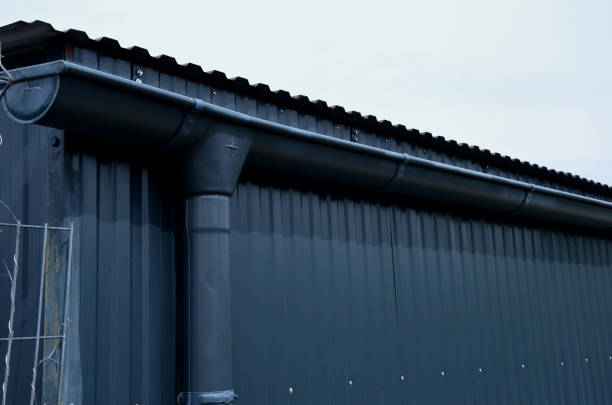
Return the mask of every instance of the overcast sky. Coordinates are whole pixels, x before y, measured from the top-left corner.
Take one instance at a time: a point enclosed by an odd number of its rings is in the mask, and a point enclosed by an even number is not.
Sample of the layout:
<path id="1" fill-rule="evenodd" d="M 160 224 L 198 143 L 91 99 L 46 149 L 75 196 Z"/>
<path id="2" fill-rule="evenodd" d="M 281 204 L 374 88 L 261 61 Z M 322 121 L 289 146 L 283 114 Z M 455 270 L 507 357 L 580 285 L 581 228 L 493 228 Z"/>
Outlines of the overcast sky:
<path id="1" fill-rule="evenodd" d="M 0 16 L 1 26 L 19 20 L 43 19 L 60 29 L 73 28 L 83 30 L 93 37 L 106 36 L 117 39 L 124 46 L 140 45 L 153 53 L 174 56 L 180 63 L 193 62 L 208 70 L 214 69 L 269 85 L 273 89 L 283 89 L 364 113 L 504 154 L 611 184 L 612 117 L 612 1 L 514 0 L 502 2 L 488 0 L 368 1 L 291 1 L 287 0 L 213 1 L 177 1 L 111 0 L 88 2 L 82 0 L 6 1 Z"/>

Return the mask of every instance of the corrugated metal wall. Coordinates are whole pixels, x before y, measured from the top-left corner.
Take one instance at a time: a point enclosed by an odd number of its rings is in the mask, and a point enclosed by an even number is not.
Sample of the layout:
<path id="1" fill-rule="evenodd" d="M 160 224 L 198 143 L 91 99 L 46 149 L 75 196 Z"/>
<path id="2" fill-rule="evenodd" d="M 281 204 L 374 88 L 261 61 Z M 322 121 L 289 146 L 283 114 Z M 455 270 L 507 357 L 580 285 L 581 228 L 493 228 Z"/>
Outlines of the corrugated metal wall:
<path id="1" fill-rule="evenodd" d="M 75 210 L 78 214 L 78 270 L 80 274 L 80 346 L 84 404 L 169 404 L 175 402 L 175 317 L 174 209 L 169 201 L 163 196 L 154 172 L 135 163 L 85 154 L 72 155 L 72 173 L 75 201 Z"/>
<path id="2" fill-rule="evenodd" d="M 0 207 L 0 223 L 15 223 L 15 217 L 24 224 L 41 225 L 45 222 L 60 226 L 62 219 L 50 190 L 53 185 L 62 190 L 56 181 L 57 151 L 48 144 L 53 136 L 61 136 L 61 131 L 35 126 L 26 127 L 9 122 L 4 114 L 0 114 L 0 200 L 4 203 Z M 36 329 L 42 255 L 42 230 L 21 228 L 15 300 L 14 337 L 27 337 L 36 336 Z M 25 403 L 29 402 L 34 352 L 34 340 L 14 340 L 12 345 L 9 377 L 7 388 L 7 403 Z M 0 231 L 0 337 L 4 339 L 9 336 L 8 326 L 11 309 L 10 293 L 13 277 L 13 261 L 15 250 L 16 228 L 1 226 Z M 50 231 L 47 258 L 49 262 L 45 270 L 49 282 L 56 282 L 61 286 L 58 296 L 63 292 L 63 284 L 52 273 L 60 267 L 59 262 L 66 257 L 66 245 L 58 242 L 62 236 Z M 7 351 L 7 342 L 3 340 L 0 344 L 0 379 L 5 377 L 5 355 Z M 39 352 L 41 358 L 51 353 L 47 344 L 43 343 Z M 45 312 L 45 319 L 56 318 L 58 310 L 50 309 Z M 46 374 L 40 366 L 38 370 L 38 383 Z"/>
<path id="3" fill-rule="evenodd" d="M 166 404 L 175 402 L 175 302 L 174 213 L 173 202 L 164 196 L 156 172 L 137 163 L 87 152 L 64 153 L 64 136 L 61 131 L 35 126 L 23 126 L 9 123 L 4 114 L 0 114 L 0 176 L 0 197 L 23 223 L 37 225 L 48 222 L 52 225 L 75 225 L 71 308 L 69 313 L 66 373 L 68 388 L 64 400 L 78 404 Z M 23 229 L 20 253 L 20 270 L 16 297 L 15 336 L 35 336 L 43 232 Z M 16 341 L 13 345 L 7 403 L 29 403 L 34 343 L 29 341 Z M 3 263 L 11 267 L 14 250 L 15 232 L 13 228 L 0 228 L 0 333 L 0 338 L 8 335 L 7 323 L 10 311 L 10 281 Z M 65 269 L 67 245 L 62 239 L 57 256 Z M 63 297 L 64 272 L 57 276 L 55 296 Z M 0 207 L 0 222 L 14 222 L 8 211 Z M 48 328 L 49 309 L 45 307 L 44 328 Z M 4 360 L 6 342 L 0 342 L 0 351 Z M 50 234 L 50 244 L 60 238 Z M 43 344 L 40 356 L 48 354 Z M 2 361 L 0 375 L 4 376 L 4 361 Z"/>
<path id="4" fill-rule="evenodd" d="M 59 195 L 68 195 L 63 178 L 63 149 L 53 145 L 55 140 L 61 143 L 63 135 L 60 131 L 37 126 L 26 127 L 12 123 L 2 114 L 0 118 L 0 200 L 3 204 L 0 208 L 0 222 L 13 224 L 18 220 L 25 225 L 38 225 L 65 226 L 66 202 L 59 199 Z M 11 350 L 7 389 L 7 403 L 28 403 L 30 396 L 30 386 L 33 376 L 35 342 L 31 337 L 37 336 L 37 321 L 43 246 L 43 233 L 42 229 L 20 228 L 17 266 L 18 273 L 15 279 L 14 268 L 16 229 L 2 225 L 0 231 L 0 335 L 5 340 L 10 334 L 8 326 L 11 312 L 11 287 L 14 280 L 16 287 L 14 310 L 14 338 Z M 43 299 L 44 308 L 40 335 L 59 335 L 62 313 L 68 251 L 68 232 L 50 231 L 46 240 Z M 36 398 L 38 402 L 57 397 L 58 388 L 54 361 L 59 357 L 59 339 L 48 339 L 41 342 L 38 353 L 36 383 Z M 0 374 L 5 377 L 5 361 L 8 345 L 3 339 L 0 344 L 3 361 Z"/>
<path id="5" fill-rule="evenodd" d="M 232 273 L 235 388 L 243 404 L 371 403 L 377 402 L 414 404 L 467 403 L 612 404 L 612 350 L 611 241 L 557 230 L 458 217 L 417 208 L 242 181 L 232 200 Z M 0 113 L 0 171 L 0 196 L 24 222 L 64 224 L 75 221 L 74 295 L 71 328 L 79 332 L 70 343 L 71 395 L 88 404 L 169 404 L 175 402 L 175 317 L 175 206 L 163 189 L 160 172 L 125 157 L 92 151 L 63 154 L 63 147 L 49 147 L 53 135 L 65 141 L 60 131 L 9 124 Z M 274 121 L 347 139 L 351 128 L 146 69 L 144 82 Z M 544 180 L 508 173 L 433 151 L 416 148 L 403 141 L 362 133 L 362 142 L 435 160 L 555 187 Z M 132 77 L 133 64 L 75 48 L 74 61 L 128 78 Z M 41 237 L 32 233 L 24 242 L 24 274 L 36 274 Z M 13 357 L 27 359 L 13 368 L 15 380 L 31 378 L 31 349 L 23 345 Z M 22 309 L 34 306 L 38 292 L 33 275 L 18 294 Z M 0 235 L 0 255 L 10 258 L 10 232 Z M 31 313 L 18 322 L 24 334 L 33 327 Z M 13 398 L 15 404 L 27 397 L 27 386 Z M 6 325 L 6 315 L 0 311 L 0 325 Z M 2 310 L 8 296 L 1 292 Z M 0 219 L 9 220 L 1 208 Z M 4 291 L 8 283 L 0 277 Z"/>
<path id="6" fill-rule="evenodd" d="M 611 331 L 612 241 L 562 232 L 446 215 L 419 209 L 388 205 L 250 183 L 241 183 L 232 201 L 232 274 L 235 389 L 244 404 L 296 403 L 352 404 L 389 403 L 416 404 L 607 404 L 612 402 L 612 335 Z"/>

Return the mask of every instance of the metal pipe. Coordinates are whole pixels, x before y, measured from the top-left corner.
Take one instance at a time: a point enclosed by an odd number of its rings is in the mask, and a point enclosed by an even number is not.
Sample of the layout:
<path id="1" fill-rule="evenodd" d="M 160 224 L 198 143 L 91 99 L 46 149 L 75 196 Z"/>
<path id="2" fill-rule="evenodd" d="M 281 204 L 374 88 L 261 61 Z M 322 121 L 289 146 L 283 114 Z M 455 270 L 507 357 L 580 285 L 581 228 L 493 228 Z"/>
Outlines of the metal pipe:
<path id="1" fill-rule="evenodd" d="M 230 403 L 236 398 L 232 386 L 232 368 L 230 307 L 229 252 L 229 197 L 225 195 L 199 195 L 186 198 L 185 206 L 185 219 L 187 272 L 186 307 L 187 328 L 184 345 L 186 354 L 185 369 L 185 387 L 178 397 L 179 405 L 198 405 L 204 403 Z"/>
<path id="2" fill-rule="evenodd" d="M 34 357 L 32 373 L 30 405 L 34 405 L 36 392 L 36 382 L 38 363 L 38 359 L 40 340 L 40 331 L 43 305 L 44 287 L 46 263 L 47 240 L 48 232 L 48 225 L 46 222 L 44 225 L 43 239 L 42 254 L 40 275 L 39 288 L 39 297 L 37 317 L 37 324 L 35 344 Z"/>

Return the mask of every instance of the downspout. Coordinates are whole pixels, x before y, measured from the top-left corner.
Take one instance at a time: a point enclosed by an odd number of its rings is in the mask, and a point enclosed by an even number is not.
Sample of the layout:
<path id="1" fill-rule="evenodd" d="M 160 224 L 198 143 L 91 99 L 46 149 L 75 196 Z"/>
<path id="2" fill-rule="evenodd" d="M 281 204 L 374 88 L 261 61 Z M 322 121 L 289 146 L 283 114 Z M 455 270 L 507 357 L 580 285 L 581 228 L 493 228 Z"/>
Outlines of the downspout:
<path id="1" fill-rule="evenodd" d="M 137 145 L 142 149 L 179 151 L 183 165 L 181 173 L 184 188 L 186 250 L 184 271 L 187 277 L 186 357 L 182 359 L 187 381 L 178 398 L 179 404 L 230 403 L 235 397 L 232 390 L 229 263 L 229 200 L 244 167 L 303 177 L 376 193 L 387 193 L 514 216 L 519 216 L 602 231 L 612 230 L 612 203 L 523 182 L 448 165 L 335 138 L 253 117 L 192 98 L 135 82 L 65 61 L 59 61 L 13 70 L 15 81 L 5 94 L 2 104 L 7 115 L 16 123 L 52 126 L 102 142 L 114 141 Z"/>
<path id="2" fill-rule="evenodd" d="M 185 380 L 183 389 L 176 401 L 181 405 L 230 403 L 236 398 L 232 383 L 230 260 L 229 234 L 230 230 L 230 213 L 229 200 L 235 188 L 251 143 L 248 133 L 223 123 L 213 122 L 207 129 L 200 140 L 182 153 L 185 204 L 185 236 L 186 254 L 185 273 L 187 277 L 185 304 L 187 311 L 186 317 L 184 373 Z"/>

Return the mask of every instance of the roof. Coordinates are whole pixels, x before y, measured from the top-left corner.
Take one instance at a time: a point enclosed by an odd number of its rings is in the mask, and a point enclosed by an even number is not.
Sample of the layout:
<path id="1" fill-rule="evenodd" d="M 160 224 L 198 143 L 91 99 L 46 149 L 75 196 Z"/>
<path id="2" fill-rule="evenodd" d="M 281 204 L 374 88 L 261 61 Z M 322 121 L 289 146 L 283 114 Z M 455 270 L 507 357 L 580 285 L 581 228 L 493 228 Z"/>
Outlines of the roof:
<path id="1" fill-rule="evenodd" d="M 264 101 L 364 130 L 403 138 L 414 144 L 453 154 L 488 165 L 539 177 L 559 184 L 582 189 L 612 197 L 612 187 L 567 172 L 554 170 L 464 143 L 408 128 L 401 124 L 395 125 L 387 120 L 379 120 L 376 116 L 362 114 L 355 111 L 346 111 L 342 106 L 330 106 L 323 100 L 312 100 L 302 95 L 293 96 L 287 91 L 281 90 L 272 91 L 268 85 L 258 83 L 252 85 L 247 79 L 240 77 L 228 78 L 224 73 L 216 70 L 204 71 L 202 67 L 191 63 L 181 65 L 172 57 L 165 55 L 153 56 L 145 49 L 137 46 L 126 48 L 122 47 L 117 40 L 105 37 L 95 39 L 91 38 L 83 31 L 72 29 L 63 31 L 57 30 L 48 23 L 40 21 L 28 22 L 20 21 L 0 28 L 0 37 L 3 53 L 7 55 L 39 49 L 54 41 L 65 42 L 95 50 L 105 54 L 127 59 L 134 63 L 151 67 L 172 74 Z"/>

